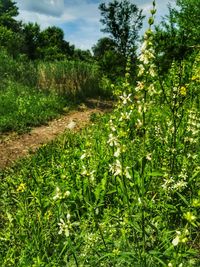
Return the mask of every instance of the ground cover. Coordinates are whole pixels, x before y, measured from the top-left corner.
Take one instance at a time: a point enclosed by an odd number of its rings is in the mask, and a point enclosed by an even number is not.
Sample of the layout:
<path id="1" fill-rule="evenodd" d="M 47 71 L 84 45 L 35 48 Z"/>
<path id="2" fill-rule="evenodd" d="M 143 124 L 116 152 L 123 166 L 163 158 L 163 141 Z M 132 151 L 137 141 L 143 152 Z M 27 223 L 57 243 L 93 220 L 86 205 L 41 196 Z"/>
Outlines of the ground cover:
<path id="1" fill-rule="evenodd" d="M 0 234 L 1 266 L 133 266 L 137 267 L 174 266 L 184 267 L 200 265 L 199 252 L 199 226 L 200 190 L 199 117 L 199 94 L 193 94 L 199 88 L 199 79 L 196 75 L 199 64 L 198 57 L 189 77 L 185 67 L 180 68 L 174 64 L 165 80 L 160 83 L 151 75 L 154 71 L 151 64 L 148 70 L 150 74 L 143 84 L 139 80 L 137 88 L 132 88 L 128 81 L 128 68 L 125 82 L 114 89 L 118 99 L 118 103 L 113 113 L 105 116 L 93 116 L 94 124 L 78 133 L 67 132 L 55 142 L 44 146 L 31 158 L 22 160 L 16 166 L 1 173 L 1 236 Z M 190 83 L 184 84 L 184 79 L 189 79 Z M 182 76 L 181 84 L 177 83 Z"/>

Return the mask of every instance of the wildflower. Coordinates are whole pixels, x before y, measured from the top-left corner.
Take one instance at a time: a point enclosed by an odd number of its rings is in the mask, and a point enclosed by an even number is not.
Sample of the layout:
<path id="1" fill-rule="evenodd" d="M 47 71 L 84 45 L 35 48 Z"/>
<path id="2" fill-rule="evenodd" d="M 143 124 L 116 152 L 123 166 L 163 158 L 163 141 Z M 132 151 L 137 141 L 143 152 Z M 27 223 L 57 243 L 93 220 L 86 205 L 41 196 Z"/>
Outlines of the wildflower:
<path id="1" fill-rule="evenodd" d="M 173 185 L 173 189 L 175 189 L 179 190 L 187 186 L 187 182 L 183 181 L 179 181 Z"/>
<path id="2" fill-rule="evenodd" d="M 61 217 L 60 222 L 59 224 L 58 222 L 58 224 L 60 228 L 58 234 L 60 234 L 64 233 L 66 237 L 69 237 L 69 228 L 68 223 L 67 225 Z"/>
<path id="3" fill-rule="evenodd" d="M 68 197 L 70 195 L 70 191 L 66 191 L 63 195 L 63 198 Z"/>
<path id="4" fill-rule="evenodd" d="M 141 63 L 139 66 L 139 70 L 138 75 L 139 77 L 143 75 L 145 71 L 145 69 L 143 65 Z"/>
<path id="5" fill-rule="evenodd" d="M 64 198 L 69 196 L 70 194 L 69 190 L 68 192 L 67 190 L 63 195 L 59 187 L 56 187 L 56 191 L 54 196 L 53 199 L 55 201 L 59 199 L 64 199 Z"/>
<path id="6" fill-rule="evenodd" d="M 24 192 L 26 188 L 26 184 L 24 183 L 20 183 L 20 185 L 18 187 L 16 191 L 19 192 Z"/>
<path id="7" fill-rule="evenodd" d="M 114 154 L 114 157 L 119 157 L 121 152 L 121 151 L 120 147 L 118 147 Z"/>
<path id="8" fill-rule="evenodd" d="M 150 152 L 148 155 L 147 153 L 146 159 L 150 161 L 152 160 L 152 156 Z"/>
<path id="9" fill-rule="evenodd" d="M 130 167 L 127 166 L 125 169 L 124 175 L 125 173 L 126 178 L 131 179 L 132 178 L 129 171 Z"/>
<path id="10" fill-rule="evenodd" d="M 136 93 L 137 92 L 144 89 L 144 83 L 139 81 L 138 80 L 137 85 L 135 89 Z"/>
<path id="11" fill-rule="evenodd" d="M 192 213 L 188 211 L 188 212 L 184 214 L 185 219 L 191 223 L 196 220 L 196 216 L 192 214 Z"/>
<path id="12" fill-rule="evenodd" d="M 117 161 L 112 165 L 110 165 L 110 169 L 111 173 L 115 176 L 123 174 L 122 173 L 122 166 L 119 160 L 115 160 Z"/>
<path id="13" fill-rule="evenodd" d="M 186 88 L 187 87 L 183 86 L 179 89 L 181 90 L 179 91 L 182 96 L 186 96 L 187 90 L 186 92 Z"/>
<path id="14" fill-rule="evenodd" d="M 107 142 L 111 147 L 114 146 L 118 145 L 117 139 L 112 133 L 110 134 L 109 135 L 109 140 Z"/>
<path id="15" fill-rule="evenodd" d="M 129 102 L 132 102 L 131 97 L 130 99 L 131 95 L 132 94 L 128 94 L 128 95 L 125 93 L 124 92 L 122 96 L 120 96 L 120 98 L 122 101 L 123 105 L 125 105 Z"/>
<path id="16" fill-rule="evenodd" d="M 54 201 L 58 199 L 61 199 L 62 198 L 62 194 L 59 187 L 56 187 L 55 197 L 54 195 L 53 199 Z"/>
<path id="17" fill-rule="evenodd" d="M 177 236 L 176 234 L 176 236 L 172 241 L 173 246 L 177 246 L 178 245 L 180 241 L 180 237 L 181 233 L 180 231 L 176 231 Z"/>
<path id="18" fill-rule="evenodd" d="M 80 158 L 82 160 L 86 157 L 86 153 L 83 153 Z"/>

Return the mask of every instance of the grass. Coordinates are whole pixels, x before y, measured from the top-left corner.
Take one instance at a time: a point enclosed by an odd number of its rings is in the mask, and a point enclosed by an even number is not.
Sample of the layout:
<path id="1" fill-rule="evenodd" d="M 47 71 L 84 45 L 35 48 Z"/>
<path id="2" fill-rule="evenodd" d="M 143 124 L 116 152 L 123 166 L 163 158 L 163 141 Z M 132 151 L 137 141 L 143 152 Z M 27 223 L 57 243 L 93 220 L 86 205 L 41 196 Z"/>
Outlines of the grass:
<path id="1" fill-rule="evenodd" d="M 83 62 L 75 61 L 60 61 L 62 62 L 46 63 L 40 63 L 38 67 L 38 87 L 44 90 L 47 88 L 55 91 L 60 94 L 62 94 L 73 97 L 83 97 L 81 98 L 89 97 L 93 97 L 103 95 L 103 90 L 99 86 L 100 76 L 99 71 L 97 65 Z"/>
<path id="2" fill-rule="evenodd" d="M 1 171 L 1 197 L 0 201 L 1 213 L 0 249 L 2 257 L 0 263 L 2 267 L 13 266 L 19 267 L 28 266 L 121 266 L 147 267 L 172 266 L 185 267 L 200 266 L 199 251 L 200 236 L 199 231 L 200 186 L 199 111 L 199 94 L 193 94 L 195 90 L 199 90 L 199 79 L 196 74 L 199 67 L 198 59 L 188 74 L 186 66 L 181 68 L 174 64 L 167 77 L 159 83 L 159 77 L 145 76 L 145 85 L 148 90 L 142 90 L 139 82 L 140 90 L 131 87 L 127 80 L 120 86 L 115 87 L 119 100 L 114 112 L 103 117 L 93 116 L 94 124 L 78 133 L 67 132 L 56 141 L 42 147 L 30 158 L 22 160 L 14 168 Z M 149 90 L 151 84 L 155 85 L 153 92 Z M 181 76 L 181 83 L 176 87 L 178 81 Z M 187 87 L 183 85 L 185 80 Z"/>
<path id="3" fill-rule="evenodd" d="M 44 124 L 48 121 L 56 117 L 63 112 L 63 108 L 67 106 L 70 108 L 76 105 L 77 102 L 83 101 L 87 97 L 94 97 L 105 95 L 99 86 L 99 72 L 97 66 L 82 62 L 64 61 L 60 62 L 48 63 L 34 62 L 36 63 L 29 62 L 22 58 L 16 59 L 11 58 L 5 51 L 0 51 L 0 71 L 1 77 L 0 100 L 0 133 L 12 131 L 23 132 L 28 130 L 32 127 Z"/>
<path id="4" fill-rule="evenodd" d="M 31 127 L 41 125 L 63 113 L 63 108 L 68 105 L 69 106 L 71 105 L 70 101 L 66 97 L 60 96 L 53 92 L 46 91 L 46 92 L 20 84 L 20 83 L 9 81 L 4 89 L 0 91 L 0 133 L 11 131 L 15 131 L 22 132 L 27 131 Z"/>

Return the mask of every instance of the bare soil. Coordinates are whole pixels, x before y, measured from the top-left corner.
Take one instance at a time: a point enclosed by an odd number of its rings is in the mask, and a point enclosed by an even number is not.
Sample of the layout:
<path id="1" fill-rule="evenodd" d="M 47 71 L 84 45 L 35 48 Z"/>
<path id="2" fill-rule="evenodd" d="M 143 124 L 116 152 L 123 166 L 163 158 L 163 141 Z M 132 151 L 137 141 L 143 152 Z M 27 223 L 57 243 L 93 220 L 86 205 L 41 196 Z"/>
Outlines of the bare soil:
<path id="1" fill-rule="evenodd" d="M 30 154 L 30 152 L 33 152 L 41 146 L 51 141 L 68 129 L 71 130 L 76 131 L 86 126 L 90 122 L 90 118 L 93 113 L 102 113 L 110 111 L 112 108 L 112 102 L 96 100 L 89 100 L 84 104 L 80 105 L 77 110 L 72 111 L 64 115 L 62 115 L 57 119 L 51 121 L 46 125 L 34 128 L 28 133 L 20 135 L 16 133 L 11 133 L 5 134 L 0 136 L 0 169 L 10 166 L 17 160 Z"/>

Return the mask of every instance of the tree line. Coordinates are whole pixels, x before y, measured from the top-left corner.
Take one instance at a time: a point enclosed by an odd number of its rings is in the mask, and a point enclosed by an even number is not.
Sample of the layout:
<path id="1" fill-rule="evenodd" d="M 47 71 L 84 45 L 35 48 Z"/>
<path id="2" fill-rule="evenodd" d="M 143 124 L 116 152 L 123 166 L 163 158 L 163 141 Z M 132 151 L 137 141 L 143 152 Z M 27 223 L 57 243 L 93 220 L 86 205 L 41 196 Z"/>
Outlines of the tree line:
<path id="1" fill-rule="evenodd" d="M 30 60 L 46 60 L 50 61 L 67 59 L 68 60 L 74 59 L 98 63 L 103 73 L 108 75 L 112 79 L 124 75 L 127 58 L 131 58 L 132 62 L 136 62 L 136 57 L 139 45 L 139 33 L 143 25 L 144 18 L 143 11 L 134 4 L 128 0 L 114 0 L 107 3 L 103 3 L 98 6 L 101 14 L 102 31 L 108 35 L 98 40 L 96 44 L 92 47 L 93 54 L 88 50 L 85 51 L 77 48 L 64 39 L 64 31 L 55 25 L 42 30 L 37 23 L 24 23 L 16 19 L 19 12 L 18 8 L 15 2 L 11 0 L 0 0 L 0 47 L 6 49 L 9 54 L 15 58 L 20 55 Z M 168 15 L 164 17 L 159 25 L 155 25 L 154 44 L 157 56 L 156 60 L 160 68 L 161 72 L 166 72 L 174 60 L 181 60 L 188 57 L 199 49 L 200 37 L 200 1 L 192 0 L 175 0 L 177 7 L 168 6 Z M 136 65 L 132 64 L 133 73 Z"/>

